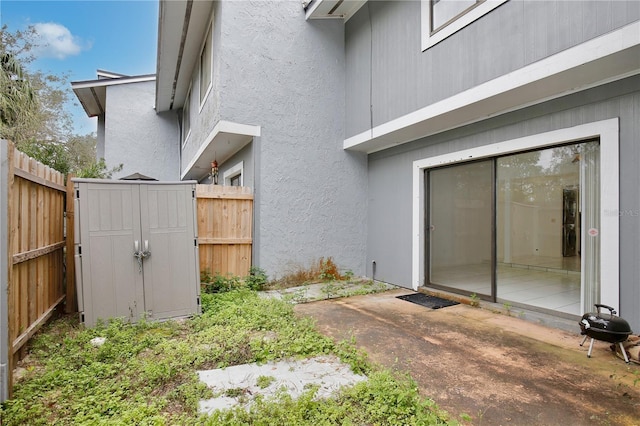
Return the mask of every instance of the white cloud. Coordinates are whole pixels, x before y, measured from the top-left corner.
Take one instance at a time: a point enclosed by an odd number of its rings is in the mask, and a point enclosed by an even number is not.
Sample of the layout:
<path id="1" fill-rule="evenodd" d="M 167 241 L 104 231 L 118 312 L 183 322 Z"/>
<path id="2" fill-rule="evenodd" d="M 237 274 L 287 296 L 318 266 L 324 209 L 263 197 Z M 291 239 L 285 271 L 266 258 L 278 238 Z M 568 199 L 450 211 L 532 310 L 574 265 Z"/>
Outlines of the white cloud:
<path id="1" fill-rule="evenodd" d="M 38 38 L 36 42 L 38 46 L 36 47 L 35 52 L 38 55 L 60 59 L 64 59 L 69 56 L 77 55 L 83 50 L 90 48 L 90 44 L 84 42 L 78 37 L 73 35 L 65 26 L 55 23 L 36 23 L 34 26 Z"/>

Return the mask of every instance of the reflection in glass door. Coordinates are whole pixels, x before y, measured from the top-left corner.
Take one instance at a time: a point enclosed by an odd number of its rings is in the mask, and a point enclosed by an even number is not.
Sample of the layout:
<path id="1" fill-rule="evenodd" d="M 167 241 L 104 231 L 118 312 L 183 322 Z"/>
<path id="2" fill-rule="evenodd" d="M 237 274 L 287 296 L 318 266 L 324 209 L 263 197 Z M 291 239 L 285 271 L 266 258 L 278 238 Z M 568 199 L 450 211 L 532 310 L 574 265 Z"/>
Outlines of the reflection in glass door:
<path id="1" fill-rule="evenodd" d="M 432 286 L 467 295 L 476 295 L 494 301 L 524 305 L 578 316 L 600 299 L 600 170 L 600 150 L 598 140 L 580 143 L 506 155 L 486 160 L 431 169 L 426 172 L 427 202 L 427 284 Z"/>
<path id="2" fill-rule="evenodd" d="M 584 266 L 592 267 L 599 264 L 599 244 L 595 235 L 584 242 L 582 224 L 594 229 L 599 227 L 597 213 L 599 209 L 599 182 L 597 170 L 599 145 L 597 141 L 551 148 L 501 157 L 496 160 L 496 210 L 497 218 L 496 235 L 497 269 L 496 295 L 500 300 L 528 305 L 559 312 L 578 315 L 582 312 L 581 299 L 583 292 L 594 293 L 593 289 L 599 287 L 599 277 L 590 272 L 582 278 Z"/>
<path id="3" fill-rule="evenodd" d="M 493 249 L 492 239 L 493 209 L 493 160 L 483 161 L 435 169 L 428 172 L 429 204 L 429 270 L 428 281 L 432 286 L 443 287 L 469 295 L 473 294 L 490 297 L 492 293 Z"/>

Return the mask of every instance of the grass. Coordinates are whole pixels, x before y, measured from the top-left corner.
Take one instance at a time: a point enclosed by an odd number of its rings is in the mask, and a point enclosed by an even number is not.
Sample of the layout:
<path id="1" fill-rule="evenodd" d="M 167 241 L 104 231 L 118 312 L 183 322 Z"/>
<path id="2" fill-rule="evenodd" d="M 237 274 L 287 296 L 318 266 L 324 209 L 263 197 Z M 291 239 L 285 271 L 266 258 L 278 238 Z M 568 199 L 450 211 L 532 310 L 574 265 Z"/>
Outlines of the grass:
<path id="1" fill-rule="evenodd" d="M 224 293 L 202 294 L 203 314 L 188 320 L 130 324 L 115 320 L 88 330 L 78 324 L 75 317 L 62 317 L 51 322 L 31 341 L 27 356 L 21 363 L 19 376 L 15 384 L 13 398 L 2 405 L 0 411 L 3 425 L 89 424 L 94 425 L 194 425 L 285 424 L 308 425 L 366 424 L 389 425 L 417 425 L 446 424 L 446 417 L 431 401 L 420 396 L 416 385 L 409 377 L 398 375 L 372 365 L 364 354 L 356 349 L 354 342 L 335 342 L 317 332 L 310 319 L 295 317 L 291 303 L 259 297 L 255 291 L 243 288 Z M 294 400 L 284 393 L 273 399 L 261 399 L 248 411 L 241 409 L 219 411 L 210 416 L 198 415 L 198 400 L 212 397 L 212 392 L 197 379 L 196 371 L 253 362 L 316 356 L 323 354 L 334 354 L 350 365 L 354 372 L 367 375 L 369 380 L 342 390 L 335 398 L 324 400 L 315 399 L 316 388 L 309 388 L 301 398 Z M 105 337 L 106 341 L 100 346 L 90 343 L 96 337 Z M 266 387 L 271 379 L 266 377 L 259 380 Z"/>

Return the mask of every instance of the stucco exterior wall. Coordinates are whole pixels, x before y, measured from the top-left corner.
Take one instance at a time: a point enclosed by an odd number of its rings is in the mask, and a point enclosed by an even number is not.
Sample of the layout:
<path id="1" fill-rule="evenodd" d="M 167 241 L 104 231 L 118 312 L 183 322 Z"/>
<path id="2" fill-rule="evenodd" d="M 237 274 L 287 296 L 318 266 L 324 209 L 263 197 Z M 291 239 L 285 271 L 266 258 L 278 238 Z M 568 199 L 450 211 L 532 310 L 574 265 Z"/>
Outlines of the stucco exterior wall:
<path id="1" fill-rule="evenodd" d="M 106 100 L 107 105 L 104 128 L 105 140 L 109 142 L 104 147 L 104 158 L 109 168 L 123 164 L 123 170 L 113 175 L 114 180 L 137 172 L 160 180 L 175 181 L 180 180 L 179 165 L 176 160 L 179 156 L 179 130 L 176 115 L 172 112 L 157 114 L 154 108 L 155 98 L 155 81 L 108 86 Z"/>
<path id="2" fill-rule="evenodd" d="M 98 116 L 97 122 L 96 151 L 96 155 L 97 159 L 104 158 L 105 154 L 105 114 Z"/>
<path id="3" fill-rule="evenodd" d="M 636 190 L 640 185 L 640 176 L 637 165 L 640 160 L 640 148 L 637 143 L 640 138 L 640 123 L 638 119 L 640 108 L 640 75 L 585 91 L 436 135 L 373 154 L 369 155 L 369 194 L 367 255 L 368 275 L 372 274 L 371 261 L 376 260 L 376 278 L 387 282 L 406 287 L 411 287 L 412 245 L 412 183 L 413 161 L 462 150 L 587 123 L 619 117 L 620 168 L 620 312 L 634 329 L 640 329 L 640 312 L 637 308 L 640 304 L 640 266 L 637 261 L 640 254 L 640 220 L 640 193 Z"/>
<path id="4" fill-rule="evenodd" d="M 214 53 L 216 73 L 214 91 L 219 91 L 219 119 L 261 126 L 261 136 L 253 141 L 253 154 L 255 158 L 255 222 L 254 263 L 265 269 L 271 277 L 280 276 L 293 268 L 307 266 L 321 257 L 332 257 L 339 266 L 359 274 L 364 274 L 367 199 L 366 156 L 343 151 L 345 102 L 344 23 L 337 21 L 305 21 L 301 2 L 288 0 L 273 2 L 221 2 L 216 10 L 220 44 Z"/>
<path id="5" fill-rule="evenodd" d="M 191 79 L 191 93 L 189 107 L 191 112 L 190 117 L 191 134 L 182 149 L 181 166 L 182 172 L 186 168 L 208 136 L 220 119 L 220 58 L 222 40 L 220 30 L 221 27 L 219 10 L 220 6 L 220 2 L 213 3 L 213 11 L 210 19 L 213 24 L 212 31 L 213 72 L 212 79 L 212 88 L 206 97 L 200 103 L 199 70 L 199 63 L 194 64 Z M 205 34 L 202 34 L 202 38 L 204 42 Z M 252 123 L 242 123 L 245 124 L 254 124 Z M 199 58 L 200 52 L 197 53 Z M 178 114 L 182 114 L 181 110 Z"/>
<path id="6" fill-rule="evenodd" d="M 421 1 L 369 1 L 345 24 L 346 56 L 346 139 L 374 127 L 513 71 L 640 19 L 640 2 L 634 0 L 622 1 L 564 1 L 510 0 L 438 44 L 423 52 L 421 46 Z"/>

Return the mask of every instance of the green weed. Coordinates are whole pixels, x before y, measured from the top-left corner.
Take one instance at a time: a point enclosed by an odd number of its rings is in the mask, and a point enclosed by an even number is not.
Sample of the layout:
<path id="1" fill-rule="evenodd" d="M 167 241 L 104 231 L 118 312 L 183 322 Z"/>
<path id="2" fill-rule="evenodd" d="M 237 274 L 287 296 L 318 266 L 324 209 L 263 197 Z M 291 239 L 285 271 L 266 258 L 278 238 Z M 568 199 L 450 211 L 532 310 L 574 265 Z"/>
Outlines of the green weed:
<path id="1" fill-rule="evenodd" d="M 352 340 L 337 343 L 317 331 L 311 319 L 296 317 L 291 303 L 264 298 L 245 287 L 226 292 L 201 294 L 203 314 L 188 320 L 129 324 L 121 320 L 106 321 L 91 329 L 86 329 L 79 325 L 75 316 L 58 319 L 42 329 L 30 344 L 27 357 L 21 362 L 24 373 L 15 383 L 13 398 L 3 404 L 0 410 L 3 425 L 96 424 L 130 425 L 211 424 L 441 424 L 444 418 L 430 402 L 419 397 L 415 385 L 407 378 L 395 378 L 391 373 L 375 370 Z M 307 389 L 305 395 L 296 401 L 280 392 L 276 401 L 260 399 L 247 411 L 243 409 L 218 412 L 210 417 L 198 414 L 198 402 L 214 395 L 199 379 L 195 371 L 247 363 L 314 356 L 332 353 L 350 365 L 353 371 L 371 377 L 364 383 L 343 391 L 335 399 L 321 400 L 314 398 L 317 387 Z M 268 386 L 273 377 L 258 378 L 258 386 Z M 95 347 L 90 341 L 96 337 L 106 338 L 104 344 Z"/>
<path id="2" fill-rule="evenodd" d="M 256 383 L 256 384 L 259 388 L 264 389 L 268 387 L 274 382 L 278 379 L 272 376 L 264 376 L 262 375 L 257 378 Z"/>
<path id="3" fill-rule="evenodd" d="M 474 307 L 479 307 L 480 304 L 478 295 L 475 293 L 474 293 L 470 295 L 470 305 Z"/>

